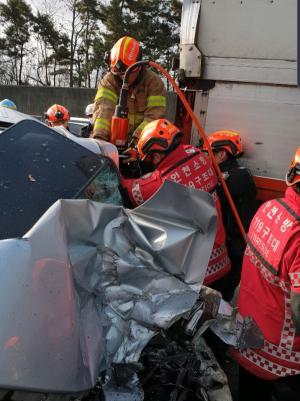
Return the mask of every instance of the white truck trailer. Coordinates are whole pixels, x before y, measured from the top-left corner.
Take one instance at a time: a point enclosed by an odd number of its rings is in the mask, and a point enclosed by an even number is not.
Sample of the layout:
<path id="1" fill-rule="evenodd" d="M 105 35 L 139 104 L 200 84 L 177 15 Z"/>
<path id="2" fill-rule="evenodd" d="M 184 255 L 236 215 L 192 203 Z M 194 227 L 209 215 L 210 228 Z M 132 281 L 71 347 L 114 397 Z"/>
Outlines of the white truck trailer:
<path id="1" fill-rule="evenodd" d="M 193 109 L 203 126 L 206 134 L 222 129 L 230 129 L 238 131 L 241 135 L 245 151 L 241 163 L 249 168 L 255 177 L 260 200 L 280 195 L 284 189 L 284 178 L 289 161 L 300 143 L 300 90 L 297 86 L 297 0 L 183 0 L 180 45 L 180 68 L 184 74 L 187 93 L 192 91 Z M 191 144 L 197 144 L 199 137 L 196 127 L 192 125 L 189 136 Z"/>

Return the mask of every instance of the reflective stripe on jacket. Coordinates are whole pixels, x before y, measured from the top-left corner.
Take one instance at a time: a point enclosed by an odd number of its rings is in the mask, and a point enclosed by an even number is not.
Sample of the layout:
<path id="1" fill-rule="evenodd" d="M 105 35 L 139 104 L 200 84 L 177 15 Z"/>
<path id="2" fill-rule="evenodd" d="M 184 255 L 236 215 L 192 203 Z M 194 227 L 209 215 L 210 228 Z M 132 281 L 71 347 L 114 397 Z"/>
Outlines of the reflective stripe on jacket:
<path id="1" fill-rule="evenodd" d="M 138 179 L 123 180 L 123 185 L 127 190 L 133 205 L 138 206 L 151 197 L 160 187 L 165 180 L 171 180 L 175 182 L 211 193 L 215 202 L 218 216 L 218 226 L 214 244 L 204 282 L 205 286 L 224 276 L 230 270 L 231 264 L 229 259 L 225 242 L 225 232 L 222 219 L 221 205 L 216 190 L 217 182 L 217 178 L 211 162 L 207 156 L 194 147 L 187 145 L 179 145 L 176 149 L 169 154 L 157 167 L 155 171 L 144 176 Z"/>
<path id="2" fill-rule="evenodd" d="M 136 85 L 129 91 L 127 104 L 128 108 L 129 130 L 129 136 L 133 136 L 138 138 L 142 130 L 148 122 L 164 117 L 166 110 L 166 91 L 163 83 L 159 76 L 150 70 L 145 68 L 141 73 L 142 74 Z M 121 81 L 110 72 L 104 76 L 99 85 L 94 102 L 94 128 L 93 137 L 109 140 L 111 123 L 119 97 L 121 86 Z"/>
<path id="3" fill-rule="evenodd" d="M 282 377 L 300 374 L 300 335 L 296 334 L 295 328 L 292 317 L 291 298 L 292 291 L 300 294 L 300 196 L 292 188 L 288 188 L 283 199 L 272 200 L 262 205 L 254 217 L 251 223 L 248 236 L 249 240 L 244 257 L 238 303 L 239 310 L 242 316 L 251 316 L 255 321 L 264 335 L 265 340 L 263 348 L 259 350 L 246 349 L 233 351 L 234 356 L 238 363 L 255 375 L 266 380 L 274 380 Z"/>

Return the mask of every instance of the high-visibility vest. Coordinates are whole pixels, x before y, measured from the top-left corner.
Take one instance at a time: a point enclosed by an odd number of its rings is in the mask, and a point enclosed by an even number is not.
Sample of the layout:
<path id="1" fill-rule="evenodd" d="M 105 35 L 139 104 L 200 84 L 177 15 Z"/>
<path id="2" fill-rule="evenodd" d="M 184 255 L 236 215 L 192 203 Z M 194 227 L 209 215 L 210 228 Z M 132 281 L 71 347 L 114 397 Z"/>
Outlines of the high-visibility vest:
<path id="1" fill-rule="evenodd" d="M 246 369 L 255 375 L 263 379 L 272 380 L 282 377 L 300 374 L 300 336 L 296 334 L 292 318 L 291 303 L 291 285 L 300 286 L 300 271 L 287 273 L 282 270 L 282 262 L 287 246 L 291 249 L 293 241 L 291 241 L 295 234 L 299 237 L 300 227 L 300 195 L 296 202 L 292 202 L 294 190 L 288 187 L 285 198 L 269 201 L 262 205 L 254 217 L 250 226 L 248 237 L 248 243 L 245 253 L 242 271 L 242 276 L 238 301 L 239 310 L 242 316 L 251 316 L 255 321 L 262 332 L 265 339 L 263 348 L 259 350 L 250 349 L 238 350 L 233 351 L 235 359 Z"/>

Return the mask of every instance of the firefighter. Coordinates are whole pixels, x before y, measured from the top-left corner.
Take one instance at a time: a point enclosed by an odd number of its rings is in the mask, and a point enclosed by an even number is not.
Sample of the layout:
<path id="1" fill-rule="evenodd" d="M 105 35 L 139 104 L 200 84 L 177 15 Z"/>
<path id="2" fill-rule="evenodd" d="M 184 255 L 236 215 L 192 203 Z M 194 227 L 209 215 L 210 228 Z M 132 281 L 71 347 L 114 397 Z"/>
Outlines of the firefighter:
<path id="1" fill-rule="evenodd" d="M 48 126 L 53 127 L 64 127 L 67 131 L 68 129 L 68 123 L 70 119 L 70 113 L 68 109 L 67 110 L 64 106 L 57 104 L 55 104 L 48 108 L 48 109 L 46 113 L 45 114 L 45 118 Z"/>
<path id="2" fill-rule="evenodd" d="M 204 283 L 208 285 L 222 277 L 229 272 L 231 266 L 226 247 L 225 240 L 225 232 L 222 220 L 222 215 L 220 202 L 216 191 L 217 183 L 217 178 L 211 162 L 200 150 L 189 145 L 184 145 L 180 143 L 183 135 L 177 127 L 165 119 L 158 119 L 147 124 L 143 130 L 137 145 L 137 151 L 141 160 L 152 164 L 155 170 L 137 179 L 123 179 L 123 185 L 127 190 L 131 201 L 134 207 L 140 205 L 150 197 L 158 190 L 165 180 L 171 180 L 175 182 L 211 193 L 216 205 L 218 216 L 218 227 L 215 240 Z"/>
<path id="3" fill-rule="evenodd" d="M 93 110 L 94 106 L 93 103 L 87 105 L 85 111 L 85 115 L 89 120 L 90 123 L 92 123 L 93 119 L 92 121 L 93 115 Z"/>
<path id="4" fill-rule="evenodd" d="M 229 130 L 223 130 L 221 131 L 216 131 L 207 138 L 227 185 L 246 232 L 248 231 L 250 223 L 257 209 L 256 192 L 256 188 L 251 173 L 244 167 L 239 166 L 237 159 L 243 154 L 243 148 L 241 138 L 237 132 Z M 245 246 L 245 242 L 242 237 L 234 216 L 222 186 L 219 182 L 217 193 L 221 201 L 223 221 L 226 233 L 226 239 L 227 247 L 232 264 L 232 270 L 223 280 L 218 282 L 218 286 L 217 290 L 221 292 L 225 300 L 230 301 L 234 291 L 240 280 L 241 268 Z M 202 150 L 207 151 L 205 144 Z"/>
<path id="5" fill-rule="evenodd" d="M 286 177 L 286 183 L 288 187 L 283 198 L 271 200 L 263 204 L 256 213 L 251 223 L 248 235 L 248 244 L 246 248 L 243 263 L 241 280 L 237 303 L 241 316 L 249 315 L 254 319 L 262 332 L 265 339 L 263 348 L 259 350 L 247 349 L 233 351 L 234 357 L 240 366 L 240 399 L 244 401 L 254 400 L 298 401 L 300 396 L 300 224 L 300 148 L 299 146 L 289 167 Z"/>
<path id="6" fill-rule="evenodd" d="M 142 53 L 140 45 L 136 40 L 128 36 L 125 36 L 118 40 L 111 50 L 107 61 L 110 67 L 110 71 L 104 76 L 99 85 L 94 104 L 94 124 L 93 137 L 109 141 L 111 122 L 118 100 L 124 74 L 127 68 L 142 59 Z M 157 74 L 145 67 L 138 67 L 129 75 L 129 92 L 127 104 L 128 108 L 129 128 L 129 142 L 136 143 L 142 130 L 148 122 L 165 116 L 166 108 L 166 93 L 164 85 L 162 81 Z"/>
<path id="7" fill-rule="evenodd" d="M 9 99 L 5 99 L 0 102 L 0 106 L 3 107 L 8 108 L 13 110 L 17 110 L 16 104 L 12 101 Z"/>
<path id="8" fill-rule="evenodd" d="M 89 119 L 89 123 L 81 128 L 81 132 L 80 133 L 81 137 L 88 138 L 90 137 L 93 131 L 93 126 L 94 128 L 93 121 L 93 115 L 94 103 L 87 105 L 85 111 L 85 116 Z"/>
<path id="9" fill-rule="evenodd" d="M 214 155 L 225 180 L 231 195 L 239 213 L 245 230 L 248 231 L 251 221 L 257 209 L 256 200 L 256 190 L 252 175 L 245 167 L 239 166 L 237 159 L 243 154 L 243 147 L 241 137 L 237 132 L 229 130 L 222 130 L 209 135 L 207 139 L 214 153 Z M 220 184 L 218 192 L 222 205 L 223 218 L 227 236 L 235 238 L 238 229 L 225 194 Z M 206 151 L 205 145 L 202 150 Z"/>
<path id="10" fill-rule="evenodd" d="M 68 123 L 70 119 L 70 113 L 68 109 L 61 105 L 55 104 L 49 108 L 45 114 L 45 118 L 47 125 L 55 130 L 55 131 L 80 145 L 86 148 L 92 152 L 96 154 L 102 154 L 111 158 L 114 162 L 117 168 L 119 167 L 119 157 L 117 149 L 114 145 L 105 141 L 95 139 L 91 138 L 82 138 L 75 135 L 69 130 Z"/>

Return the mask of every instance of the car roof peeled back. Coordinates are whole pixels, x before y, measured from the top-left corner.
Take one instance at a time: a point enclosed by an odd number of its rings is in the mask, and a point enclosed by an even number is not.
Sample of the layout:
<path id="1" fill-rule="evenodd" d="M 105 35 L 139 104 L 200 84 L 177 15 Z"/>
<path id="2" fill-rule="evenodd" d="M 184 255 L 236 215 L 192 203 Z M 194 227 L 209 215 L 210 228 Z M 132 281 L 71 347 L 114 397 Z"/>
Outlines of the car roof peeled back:
<path id="1" fill-rule="evenodd" d="M 23 236 L 48 208 L 58 199 L 69 199 L 78 197 L 103 167 L 115 169 L 115 165 L 109 158 L 96 154 L 49 128 L 40 122 L 32 120 L 23 120 L 4 131 L 0 136 L 0 214 L 1 218 L 0 239 Z"/>

